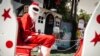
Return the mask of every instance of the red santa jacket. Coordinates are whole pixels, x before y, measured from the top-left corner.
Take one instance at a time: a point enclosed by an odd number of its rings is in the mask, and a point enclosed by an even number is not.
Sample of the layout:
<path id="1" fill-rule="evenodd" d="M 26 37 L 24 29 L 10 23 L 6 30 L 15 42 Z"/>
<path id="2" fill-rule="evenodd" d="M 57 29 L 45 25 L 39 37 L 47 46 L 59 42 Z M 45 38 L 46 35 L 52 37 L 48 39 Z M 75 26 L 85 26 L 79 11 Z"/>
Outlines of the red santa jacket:
<path id="1" fill-rule="evenodd" d="M 35 33 L 35 24 L 36 23 L 32 22 L 32 20 L 28 13 L 26 13 L 26 15 L 25 13 L 21 19 L 20 18 L 21 25 L 20 29 L 21 28 L 20 32 L 21 30 L 20 34 L 21 32 L 22 36 L 21 38 L 25 39 L 23 40 L 27 39 L 28 36 L 30 36 Z"/>

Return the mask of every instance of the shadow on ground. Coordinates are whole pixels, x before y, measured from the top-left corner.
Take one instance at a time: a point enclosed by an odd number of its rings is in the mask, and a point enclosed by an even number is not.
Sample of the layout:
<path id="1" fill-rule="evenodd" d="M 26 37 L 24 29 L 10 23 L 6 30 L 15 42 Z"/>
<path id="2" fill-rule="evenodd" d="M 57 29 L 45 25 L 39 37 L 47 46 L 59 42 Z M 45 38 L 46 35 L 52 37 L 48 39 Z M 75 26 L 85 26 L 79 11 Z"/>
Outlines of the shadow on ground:
<path id="1" fill-rule="evenodd" d="M 52 54 L 59 53 L 67 54 L 74 53 L 77 51 L 75 50 L 52 50 L 51 52 Z"/>
<path id="2" fill-rule="evenodd" d="M 73 56 L 75 52 L 75 50 L 53 50 L 52 49 L 51 54 L 50 56 Z M 34 55 L 31 56 L 38 56 L 38 52 L 33 52 Z"/>

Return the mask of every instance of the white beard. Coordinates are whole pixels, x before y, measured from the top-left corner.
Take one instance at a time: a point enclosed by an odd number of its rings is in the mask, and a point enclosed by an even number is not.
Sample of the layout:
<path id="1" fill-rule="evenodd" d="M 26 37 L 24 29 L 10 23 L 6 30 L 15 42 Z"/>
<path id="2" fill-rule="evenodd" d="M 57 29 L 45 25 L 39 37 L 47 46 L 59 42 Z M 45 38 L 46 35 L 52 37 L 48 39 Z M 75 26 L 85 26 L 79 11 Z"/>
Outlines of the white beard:
<path id="1" fill-rule="evenodd" d="M 39 11 L 36 15 L 35 12 L 37 12 L 33 10 L 33 6 L 34 7 L 36 6 L 30 5 L 28 11 L 29 14 L 31 18 L 34 22 L 38 19 L 39 15 Z"/>

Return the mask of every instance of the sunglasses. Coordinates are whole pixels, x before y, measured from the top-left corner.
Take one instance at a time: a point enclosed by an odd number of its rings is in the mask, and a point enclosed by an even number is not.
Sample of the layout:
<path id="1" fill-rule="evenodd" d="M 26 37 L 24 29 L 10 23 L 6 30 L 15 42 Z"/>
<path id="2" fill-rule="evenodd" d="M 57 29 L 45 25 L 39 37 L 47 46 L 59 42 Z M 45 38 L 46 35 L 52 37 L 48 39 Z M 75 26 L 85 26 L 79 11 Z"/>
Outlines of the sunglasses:
<path id="1" fill-rule="evenodd" d="M 33 8 L 34 11 L 39 11 L 39 9 L 37 8 Z"/>

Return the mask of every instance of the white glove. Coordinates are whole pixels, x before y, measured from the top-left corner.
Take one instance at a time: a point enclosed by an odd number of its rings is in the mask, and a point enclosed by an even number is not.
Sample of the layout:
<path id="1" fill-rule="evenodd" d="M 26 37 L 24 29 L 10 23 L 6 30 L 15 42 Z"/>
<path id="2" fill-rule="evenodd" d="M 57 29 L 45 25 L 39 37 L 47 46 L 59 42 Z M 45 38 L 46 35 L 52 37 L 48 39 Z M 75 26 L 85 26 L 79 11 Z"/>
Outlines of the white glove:
<path id="1" fill-rule="evenodd" d="M 27 42 L 30 38 L 31 40 L 32 36 L 28 36 L 26 40 L 25 38 L 25 42 Z"/>

